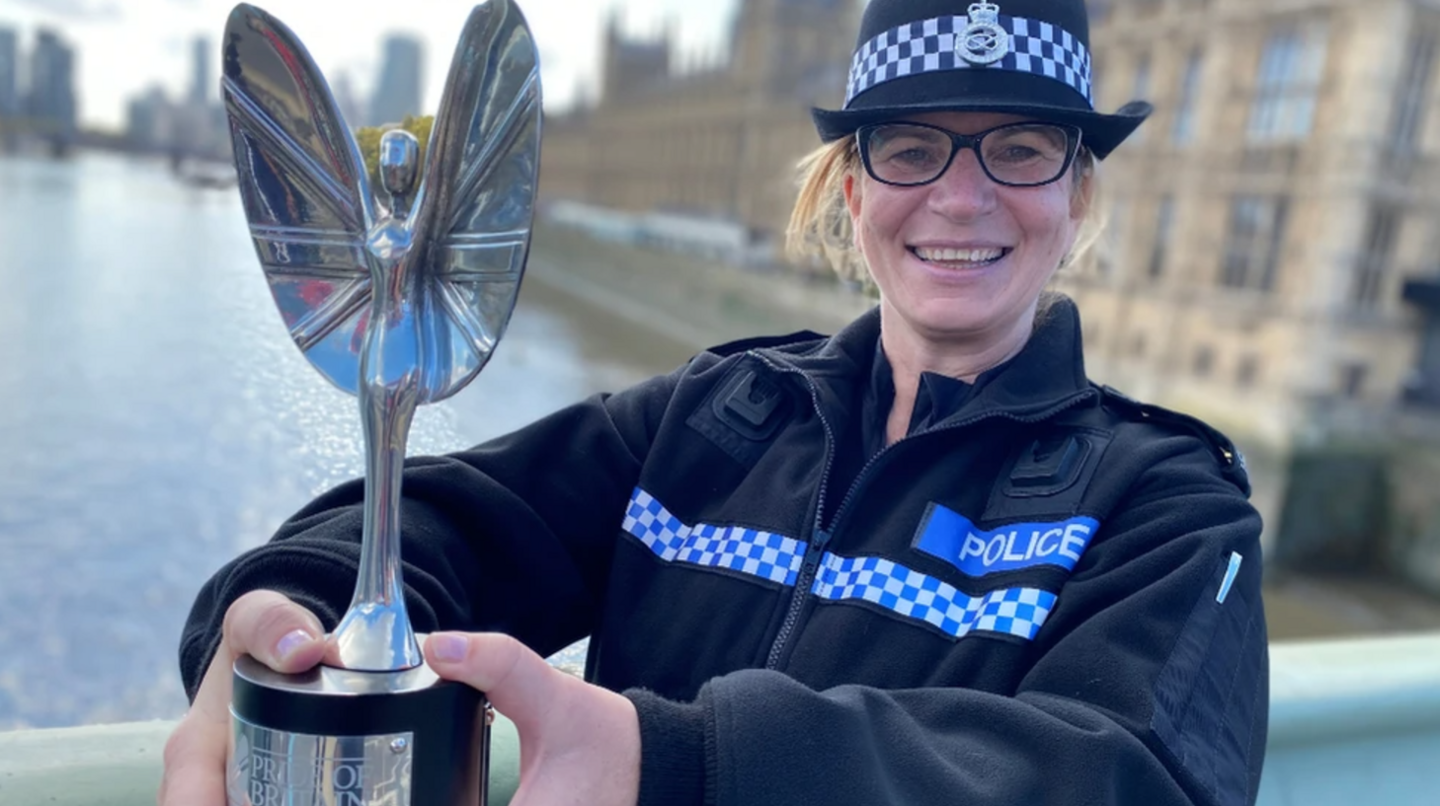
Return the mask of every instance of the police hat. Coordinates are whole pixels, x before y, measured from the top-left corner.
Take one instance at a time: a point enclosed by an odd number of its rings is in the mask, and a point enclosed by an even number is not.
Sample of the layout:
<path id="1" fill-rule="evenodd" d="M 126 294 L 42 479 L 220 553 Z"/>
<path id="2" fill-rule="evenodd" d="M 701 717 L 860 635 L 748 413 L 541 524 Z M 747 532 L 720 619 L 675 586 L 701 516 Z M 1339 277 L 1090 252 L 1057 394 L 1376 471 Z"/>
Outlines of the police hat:
<path id="1" fill-rule="evenodd" d="M 1094 109 L 1088 18 L 1083 0 L 983 0 L 971 3 L 960 0 L 870 0 L 865 10 L 849 76 L 844 107 L 840 110 L 813 109 L 812 116 L 822 140 L 828 143 L 851 134 L 861 126 L 930 111 L 986 111 L 1010 113 L 1080 127 L 1083 144 L 1102 160 L 1143 122 L 1153 108 L 1145 101 L 1132 101 L 1113 114 L 1101 114 Z"/>

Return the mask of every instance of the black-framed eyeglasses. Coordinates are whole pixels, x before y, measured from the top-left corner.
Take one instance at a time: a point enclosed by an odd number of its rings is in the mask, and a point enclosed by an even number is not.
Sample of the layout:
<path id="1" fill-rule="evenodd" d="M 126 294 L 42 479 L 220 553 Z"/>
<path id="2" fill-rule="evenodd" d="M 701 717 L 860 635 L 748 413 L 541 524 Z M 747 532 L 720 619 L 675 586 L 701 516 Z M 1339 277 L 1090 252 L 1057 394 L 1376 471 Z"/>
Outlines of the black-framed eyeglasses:
<path id="1" fill-rule="evenodd" d="M 972 149 L 987 176 L 998 184 L 1015 187 L 1033 187 L 1051 183 L 1062 177 L 1075 159 L 1082 138 L 1079 128 L 1066 124 L 1024 122 L 1003 125 L 970 135 L 961 134 L 933 125 L 910 122 L 888 122 L 860 127 L 856 135 L 862 161 L 869 175 L 880 183 L 905 187 L 924 185 L 935 181 L 943 175 L 961 150 Z"/>

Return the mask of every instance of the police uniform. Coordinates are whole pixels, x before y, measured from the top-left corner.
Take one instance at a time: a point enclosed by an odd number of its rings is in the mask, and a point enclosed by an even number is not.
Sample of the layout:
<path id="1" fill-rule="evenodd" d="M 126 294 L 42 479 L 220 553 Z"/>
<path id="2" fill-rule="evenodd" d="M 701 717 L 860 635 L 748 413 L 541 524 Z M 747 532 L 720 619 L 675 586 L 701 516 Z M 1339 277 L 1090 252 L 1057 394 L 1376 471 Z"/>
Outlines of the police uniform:
<path id="1" fill-rule="evenodd" d="M 642 735 L 641 803 L 652 804 L 1243 804 L 1255 799 L 1266 736 L 1268 650 L 1260 593 L 1260 518 L 1250 504 L 1243 466 L 1229 441 L 1196 420 L 1128 400 L 1086 380 L 1077 311 L 1063 297 L 1043 315 L 1021 353 L 968 384 L 926 375 L 909 435 L 886 448 L 880 436 L 891 401 L 875 310 L 829 339 L 810 334 L 733 344 L 701 354 L 671 374 L 563 409 L 511 435 L 450 456 L 410 460 L 404 479 L 404 575 L 409 610 L 418 630 L 500 630 L 546 655 L 590 634 L 586 678 L 634 701 Z M 274 540 L 227 565 L 204 587 L 185 630 L 180 660 L 192 696 L 218 643 L 224 610 L 243 592 L 266 587 L 289 595 L 333 627 L 351 596 L 359 552 L 362 485 L 356 481 L 327 492 L 284 525 Z"/>

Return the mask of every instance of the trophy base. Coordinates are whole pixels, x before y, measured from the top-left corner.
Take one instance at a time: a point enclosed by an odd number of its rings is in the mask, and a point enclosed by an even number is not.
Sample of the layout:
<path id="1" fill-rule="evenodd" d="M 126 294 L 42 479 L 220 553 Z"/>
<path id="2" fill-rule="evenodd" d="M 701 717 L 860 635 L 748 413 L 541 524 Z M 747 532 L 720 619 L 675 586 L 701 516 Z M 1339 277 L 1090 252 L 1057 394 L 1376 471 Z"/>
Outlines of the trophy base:
<path id="1" fill-rule="evenodd" d="M 297 675 L 280 675 L 247 655 L 236 661 L 233 678 L 232 733 L 227 762 L 227 798 L 230 806 L 485 806 L 489 756 L 488 707 L 482 694 L 467 686 L 441 679 L 426 665 L 399 672 L 362 672 L 322 667 Z"/>

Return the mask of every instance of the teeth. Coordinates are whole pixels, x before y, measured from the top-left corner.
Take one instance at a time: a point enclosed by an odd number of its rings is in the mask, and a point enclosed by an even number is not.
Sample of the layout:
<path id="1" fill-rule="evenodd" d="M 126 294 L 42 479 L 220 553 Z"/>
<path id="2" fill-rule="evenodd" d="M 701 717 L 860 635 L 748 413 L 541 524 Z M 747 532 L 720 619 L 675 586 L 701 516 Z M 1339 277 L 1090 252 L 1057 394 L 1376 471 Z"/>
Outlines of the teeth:
<path id="1" fill-rule="evenodd" d="M 916 248 L 915 253 L 923 260 L 934 262 L 955 262 L 976 263 L 992 261 L 1004 255 L 1004 250 L 999 248 L 962 250 L 948 249 Z"/>

